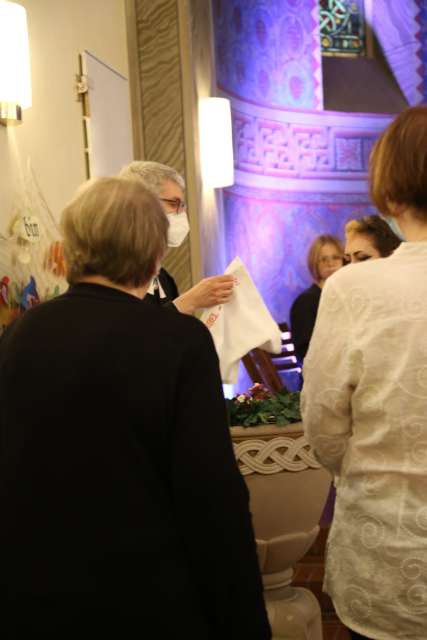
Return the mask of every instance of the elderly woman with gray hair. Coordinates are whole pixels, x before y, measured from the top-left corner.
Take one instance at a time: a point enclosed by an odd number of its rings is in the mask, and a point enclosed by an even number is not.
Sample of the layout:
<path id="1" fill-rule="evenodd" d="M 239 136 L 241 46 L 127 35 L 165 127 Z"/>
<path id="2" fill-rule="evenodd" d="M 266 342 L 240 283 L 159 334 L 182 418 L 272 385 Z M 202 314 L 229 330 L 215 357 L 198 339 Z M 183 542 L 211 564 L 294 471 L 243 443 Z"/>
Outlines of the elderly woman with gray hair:
<path id="1" fill-rule="evenodd" d="M 169 221 L 168 240 L 168 247 L 179 247 L 185 239 L 189 231 L 189 226 L 184 197 L 185 185 L 183 177 L 174 169 L 166 165 L 150 161 L 135 161 L 121 169 L 120 176 L 137 179 L 149 190 L 157 196 Z M 147 298 L 162 304 L 173 304 L 182 313 L 194 314 L 197 310 L 228 302 L 233 290 L 233 277 L 228 275 L 222 275 L 205 278 L 180 296 L 174 278 L 162 267 L 150 285 Z"/>
<path id="2" fill-rule="evenodd" d="M 271 634 L 264 605 L 246 486 L 237 468 L 229 435 L 217 358 L 209 331 L 195 317 L 166 312 L 142 300 L 166 250 L 168 223 L 158 200 L 137 181 L 120 178 L 103 178 L 85 186 L 63 212 L 62 224 L 69 291 L 28 311 L 7 329 L 0 342 L 0 585 L 2 640 L 36 638 L 69 640 L 79 637 L 170 638 L 183 634 L 186 638 L 268 640 Z"/>

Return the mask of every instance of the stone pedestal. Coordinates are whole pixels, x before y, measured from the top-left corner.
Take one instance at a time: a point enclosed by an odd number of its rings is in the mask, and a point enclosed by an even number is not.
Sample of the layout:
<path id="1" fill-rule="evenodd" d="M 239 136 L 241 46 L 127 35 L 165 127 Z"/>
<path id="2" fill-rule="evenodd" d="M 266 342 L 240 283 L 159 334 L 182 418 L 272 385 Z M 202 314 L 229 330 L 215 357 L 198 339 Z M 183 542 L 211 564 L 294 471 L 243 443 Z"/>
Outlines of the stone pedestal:
<path id="1" fill-rule="evenodd" d="M 318 523 L 328 494 L 331 480 L 330 475 L 317 463 L 298 423 L 283 427 L 269 425 L 249 428 L 232 427 L 231 431 L 237 460 L 250 492 L 253 521 L 258 547 L 259 561 L 264 583 L 265 598 L 274 640 L 322 640 L 321 608 L 314 595 L 306 589 L 292 587 L 293 566 L 302 558 L 314 541 L 319 531 Z"/>

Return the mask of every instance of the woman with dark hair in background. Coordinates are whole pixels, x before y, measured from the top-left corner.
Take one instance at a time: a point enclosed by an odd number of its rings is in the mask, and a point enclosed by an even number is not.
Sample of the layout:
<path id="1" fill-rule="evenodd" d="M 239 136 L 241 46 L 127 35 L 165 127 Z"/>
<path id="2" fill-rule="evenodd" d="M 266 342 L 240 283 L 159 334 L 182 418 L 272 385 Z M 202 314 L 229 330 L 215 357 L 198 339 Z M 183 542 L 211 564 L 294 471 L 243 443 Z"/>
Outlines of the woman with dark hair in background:
<path id="1" fill-rule="evenodd" d="M 370 215 L 357 219 L 351 220 L 346 224 L 345 231 L 346 240 L 345 245 L 345 258 L 348 263 L 355 263 L 391 255 L 401 242 L 400 238 L 391 230 L 389 223 L 377 215 Z"/>

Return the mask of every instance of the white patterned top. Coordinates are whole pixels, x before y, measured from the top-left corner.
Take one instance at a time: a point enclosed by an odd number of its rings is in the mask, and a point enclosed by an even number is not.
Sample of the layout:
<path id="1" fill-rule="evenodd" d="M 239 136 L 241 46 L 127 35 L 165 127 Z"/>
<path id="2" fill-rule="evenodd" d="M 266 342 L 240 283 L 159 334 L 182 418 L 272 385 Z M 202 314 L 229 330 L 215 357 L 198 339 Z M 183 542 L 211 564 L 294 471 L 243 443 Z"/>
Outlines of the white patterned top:
<path id="1" fill-rule="evenodd" d="M 330 532 L 324 589 L 331 595 L 340 618 L 351 628 L 366 636 L 380 640 L 426 640 L 427 636 L 427 242 L 401 244 L 391 257 L 348 266 L 340 270 L 328 280 L 322 293 L 316 325 L 305 363 L 302 409 L 305 432 L 320 462 L 336 474 L 337 497 L 334 521 Z"/>

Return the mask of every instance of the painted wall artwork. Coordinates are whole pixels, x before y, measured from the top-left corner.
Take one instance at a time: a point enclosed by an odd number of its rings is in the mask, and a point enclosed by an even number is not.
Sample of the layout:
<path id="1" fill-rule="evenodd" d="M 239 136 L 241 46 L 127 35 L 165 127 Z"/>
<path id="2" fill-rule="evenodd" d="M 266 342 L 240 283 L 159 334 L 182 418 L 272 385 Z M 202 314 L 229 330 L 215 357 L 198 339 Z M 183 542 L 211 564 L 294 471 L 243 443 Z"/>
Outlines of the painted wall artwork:
<path id="1" fill-rule="evenodd" d="M 41 192 L 29 163 L 21 180 L 21 187 L 10 215 L 7 227 L 0 235 L 0 334 L 17 317 L 27 310 L 41 302 L 55 297 L 66 290 L 68 286 L 65 277 L 65 266 L 60 239 L 60 230 Z"/>
<path id="2" fill-rule="evenodd" d="M 234 2 L 229 0 L 213 0 L 216 37 L 217 82 L 221 89 L 240 98 L 269 106 L 301 108 L 322 108 L 321 61 L 320 51 L 319 18 L 317 0 L 243 0 Z"/>

